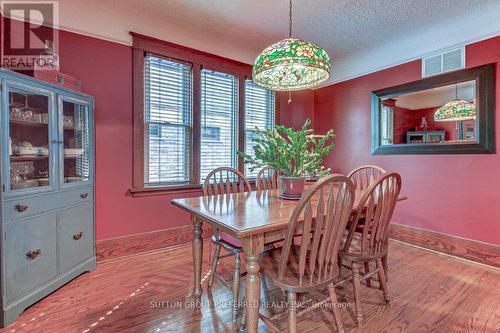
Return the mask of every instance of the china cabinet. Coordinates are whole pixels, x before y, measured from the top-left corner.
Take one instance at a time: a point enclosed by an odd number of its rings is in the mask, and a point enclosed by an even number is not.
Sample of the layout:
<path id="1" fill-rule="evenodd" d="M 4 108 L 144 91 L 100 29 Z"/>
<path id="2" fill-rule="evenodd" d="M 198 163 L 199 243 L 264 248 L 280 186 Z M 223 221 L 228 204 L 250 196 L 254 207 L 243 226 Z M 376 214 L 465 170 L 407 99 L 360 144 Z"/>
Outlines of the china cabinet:
<path id="1" fill-rule="evenodd" d="M 14 321 L 24 309 L 80 274 L 95 268 L 94 209 L 94 171 L 93 98 L 61 87 L 0 68 L 1 106 L 1 133 L 0 137 L 1 157 L 1 189 L 0 194 L 1 206 L 1 273 L 0 278 L 2 291 L 1 302 L 1 325 L 5 326 Z"/>

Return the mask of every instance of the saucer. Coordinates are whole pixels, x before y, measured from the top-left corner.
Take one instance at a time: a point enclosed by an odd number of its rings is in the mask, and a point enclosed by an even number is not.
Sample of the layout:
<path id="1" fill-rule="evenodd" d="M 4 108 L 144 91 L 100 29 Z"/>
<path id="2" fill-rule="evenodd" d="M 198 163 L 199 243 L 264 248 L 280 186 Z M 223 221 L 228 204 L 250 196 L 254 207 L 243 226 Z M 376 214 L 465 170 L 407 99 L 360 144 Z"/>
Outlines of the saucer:
<path id="1" fill-rule="evenodd" d="M 282 194 L 278 194 L 278 198 L 279 197 L 286 200 L 300 200 L 302 197 L 302 195 L 288 195 L 284 194 L 280 193 Z"/>

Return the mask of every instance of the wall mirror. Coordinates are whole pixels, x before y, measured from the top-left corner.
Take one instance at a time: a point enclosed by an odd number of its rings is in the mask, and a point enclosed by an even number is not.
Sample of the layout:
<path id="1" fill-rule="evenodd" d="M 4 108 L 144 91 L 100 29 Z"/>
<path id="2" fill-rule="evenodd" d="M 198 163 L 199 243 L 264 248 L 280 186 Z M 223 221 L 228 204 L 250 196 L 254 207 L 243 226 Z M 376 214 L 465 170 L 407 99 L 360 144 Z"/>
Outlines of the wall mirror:
<path id="1" fill-rule="evenodd" d="M 495 152 L 494 132 L 495 128 L 494 119 L 494 65 L 485 65 L 478 67 L 452 72 L 372 92 L 372 154 L 376 155 L 389 154 L 438 154 L 491 153 Z"/>

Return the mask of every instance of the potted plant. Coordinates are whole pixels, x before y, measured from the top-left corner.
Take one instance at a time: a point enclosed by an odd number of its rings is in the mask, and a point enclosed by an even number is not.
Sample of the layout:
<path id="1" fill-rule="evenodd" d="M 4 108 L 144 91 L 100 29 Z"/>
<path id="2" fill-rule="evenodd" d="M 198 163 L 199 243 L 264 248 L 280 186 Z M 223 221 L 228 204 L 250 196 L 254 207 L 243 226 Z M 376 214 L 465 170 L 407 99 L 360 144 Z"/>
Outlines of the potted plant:
<path id="1" fill-rule="evenodd" d="M 253 156 L 244 152 L 238 151 L 237 154 L 245 158 L 245 164 L 252 164 L 251 170 L 269 165 L 274 169 L 280 172 L 280 181 L 283 197 L 294 198 L 300 198 L 304 189 L 305 176 L 322 176 L 327 174 L 331 171 L 322 166 L 324 157 L 331 152 L 334 147 L 334 143 L 327 143 L 330 139 L 334 137 L 334 131 L 331 129 L 323 136 L 314 135 L 313 130 L 307 127 L 312 123 L 308 118 L 299 131 L 280 125 L 275 125 L 273 129 L 260 130 L 257 127 L 254 132 L 257 137 L 253 149 L 254 152 Z"/>

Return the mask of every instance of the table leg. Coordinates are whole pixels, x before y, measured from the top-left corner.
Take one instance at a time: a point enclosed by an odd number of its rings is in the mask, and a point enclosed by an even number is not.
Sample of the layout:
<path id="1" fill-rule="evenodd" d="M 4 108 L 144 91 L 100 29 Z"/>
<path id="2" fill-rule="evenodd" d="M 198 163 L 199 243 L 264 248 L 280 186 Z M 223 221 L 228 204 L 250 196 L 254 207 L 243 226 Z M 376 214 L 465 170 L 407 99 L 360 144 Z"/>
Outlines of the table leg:
<path id="1" fill-rule="evenodd" d="M 259 235 L 255 236 L 252 236 L 243 240 L 243 249 L 246 255 L 246 269 L 247 273 L 245 290 L 246 322 L 246 333 L 253 333 L 258 331 L 258 320 L 260 296 L 260 278 L 258 274 L 260 270 L 259 259 L 259 255 L 264 249 L 263 235 Z"/>
<path id="2" fill-rule="evenodd" d="M 194 216 L 192 220 L 193 224 L 193 237 L 192 244 L 194 272 L 194 284 L 193 293 L 196 299 L 201 298 L 202 291 L 201 282 L 202 260 L 203 254 L 202 223 L 200 220 L 195 217 Z"/>

